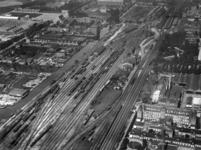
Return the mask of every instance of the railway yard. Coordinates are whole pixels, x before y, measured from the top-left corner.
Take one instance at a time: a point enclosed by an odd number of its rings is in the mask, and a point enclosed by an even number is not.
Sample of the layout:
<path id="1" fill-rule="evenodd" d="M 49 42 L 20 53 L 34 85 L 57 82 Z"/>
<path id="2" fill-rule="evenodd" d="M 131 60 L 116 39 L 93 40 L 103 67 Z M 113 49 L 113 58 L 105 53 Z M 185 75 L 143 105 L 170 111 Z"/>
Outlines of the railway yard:
<path id="1" fill-rule="evenodd" d="M 143 57 L 139 56 L 139 45 L 143 40 L 143 34 L 148 30 L 148 26 L 155 21 L 160 21 L 158 25 L 158 30 L 168 31 L 172 26 L 176 26 L 180 13 L 180 7 L 175 8 L 171 8 L 167 10 L 161 7 L 154 7 L 149 13 L 148 18 L 144 21 L 140 18 L 143 23 L 139 24 L 137 29 L 128 33 L 121 32 L 125 27 L 125 23 L 122 23 L 118 30 L 105 43 L 100 46 L 100 43 L 96 45 L 96 49 L 93 53 L 89 53 L 84 56 L 72 70 L 65 73 L 57 79 L 28 104 L 13 115 L 0 129 L 0 149 L 7 150 L 13 149 L 16 150 L 30 150 L 34 149 L 49 150 L 60 150 L 64 149 L 73 150 L 99 150 L 113 150 L 117 148 L 124 134 L 131 112 L 137 101 L 138 96 L 145 82 L 149 75 L 151 63 L 157 55 L 159 46 L 162 39 L 162 33 L 159 37 L 156 45 L 147 51 Z M 130 72 L 136 68 L 130 80 L 125 80 L 123 85 L 119 86 L 119 79 L 111 79 L 124 59 L 128 57 L 128 54 L 132 54 L 136 61 L 134 66 Z M 92 105 L 94 99 L 104 91 L 110 86 L 112 89 L 121 91 L 117 99 L 112 101 L 108 106 L 102 109 L 100 115 L 93 115 L 98 107 Z M 124 20 L 126 20 L 129 15 L 125 15 Z"/>

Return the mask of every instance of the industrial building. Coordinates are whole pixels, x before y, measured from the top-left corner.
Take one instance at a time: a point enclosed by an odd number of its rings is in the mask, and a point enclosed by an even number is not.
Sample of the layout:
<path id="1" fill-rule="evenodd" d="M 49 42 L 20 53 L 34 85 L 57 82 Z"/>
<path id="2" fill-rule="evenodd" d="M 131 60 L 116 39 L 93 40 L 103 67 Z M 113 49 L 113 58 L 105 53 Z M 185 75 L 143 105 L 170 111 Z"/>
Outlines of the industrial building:
<path id="1" fill-rule="evenodd" d="M 27 21 L 20 18 L 21 17 L 5 16 L 0 16 L 0 34 L 5 35 L 12 35 L 17 34 L 23 31 L 25 30 L 22 27 L 26 22 Z"/>
<path id="2" fill-rule="evenodd" d="M 75 20 L 80 23 L 90 23 L 92 21 L 90 17 L 88 16 L 89 15 L 83 12 L 79 12 L 75 14 Z"/>
<path id="3" fill-rule="evenodd" d="M 23 98 L 24 97 L 28 94 L 28 90 L 16 88 L 12 89 L 9 93 L 10 96 L 19 97 Z"/>
<path id="4" fill-rule="evenodd" d="M 175 73 L 173 78 L 172 79 L 172 83 L 182 86 L 186 87 L 185 89 L 187 93 L 201 93 L 201 75 L 189 74 Z"/>
<path id="5" fill-rule="evenodd" d="M 93 24 L 89 29 L 91 33 L 92 33 L 96 36 L 99 37 L 100 31 L 100 29 L 98 25 L 97 24 Z"/>
<path id="6" fill-rule="evenodd" d="M 196 110 L 199 110 L 201 107 L 201 96 L 200 94 L 188 93 L 184 93 L 182 102 L 181 103 L 181 108 L 192 108 Z"/>
<path id="7" fill-rule="evenodd" d="M 147 102 L 143 100 L 136 111 L 137 114 L 135 122 L 129 134 L 129 143 L 127 146 L 127 150 L 134 150 L 136 145 L 143 145 L 143 141 L 145 140 L 149 143 L 148 148 L 152 148 L 154 150 L 158 150 L 166 147 L 166 150 L 179 150 L 177 149 L 200 150 L 201 148 L 201 142 L 200 144 L 201 136 L 201 114 L 200 110 L 201 106 L 201 93 L 200 86 L 201 80 L 200 75 L 190 74 L 173 74 L 160 74 L 158 81 L 153 87 L 150 96 L 151 100 Z"/>
<path id="8" fill-rule="evenodd" d="M 147 104 L 141 104 L 137 112 L 137 117 L 136 121 L 133 126 L 128 138 L 129 139 L 128 150 L 134 150 L 135 144 L 137 143 L 143 145 L 143 140 L 147 140 L 152 148 L 156 150 L 160 149 L 164 142 L 168 145 L 168 149 L 174 150 L 193 148 L 190 150 L 196 150 L 201 148 L 201 144 L 200 141 L 201 137 L 200 126 L 197 125 L 201 123 L 201 119 L 198 119 L 197 116 L 196 111 L 188 109 L 180 108 L 175 108 L 164 106 L 155 105 Z M 186 138 L 187 135 L 190 138 Z"/>
<path id="9" fill-rule="evenodd" d="M 123 6 L 124 4 L 124 0 L 97 0 L 97 4 L 100 5 L 104 5 L 107 6 L 105 5 L 116 6 Z"/>

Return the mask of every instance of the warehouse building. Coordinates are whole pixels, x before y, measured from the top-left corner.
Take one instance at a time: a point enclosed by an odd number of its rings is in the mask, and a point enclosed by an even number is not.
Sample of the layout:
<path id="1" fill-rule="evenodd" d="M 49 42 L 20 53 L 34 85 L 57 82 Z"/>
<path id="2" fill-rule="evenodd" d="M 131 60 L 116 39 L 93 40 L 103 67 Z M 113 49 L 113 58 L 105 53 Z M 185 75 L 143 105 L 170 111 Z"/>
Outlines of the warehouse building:
<path id="1" fill-rule="evenodd" d="M 10 97 L 11 96 L 18 97 L 24 98 L 23 97 L 27 96 L 28 92 L 28 90 L 16 88 L 15 88 L 13 89 L 9 92 Z"/>
<path id="2" fill-rule="evenodd" d="M 97 0 L 97 4 L 100 5 L 104 5 L 117 6 L 123 6 L 124 4 L 124 0 Z"/>

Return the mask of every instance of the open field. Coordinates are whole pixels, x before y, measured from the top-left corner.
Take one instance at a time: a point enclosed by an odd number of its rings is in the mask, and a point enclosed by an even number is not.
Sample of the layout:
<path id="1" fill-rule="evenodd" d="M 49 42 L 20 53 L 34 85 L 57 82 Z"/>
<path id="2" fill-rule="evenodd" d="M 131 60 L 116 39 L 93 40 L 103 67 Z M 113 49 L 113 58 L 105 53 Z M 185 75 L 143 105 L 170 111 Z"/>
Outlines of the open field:
<path id="1" fill-rule="evenodd" d="M 17 5 L 22 5 L 23 3 L 16 0 L 2 0 L 4 1 L 0 0 L 0 7 L 3 7 Z"/>
<path id="2" fill-rule="evenodd" d="M 110 107 L 119 97 L 122 93 L 123 92 L 119 90 L 115 90 L 107 88 L 105 89 L 104 89 L 100 95 L 95 99 L 96 103 L 94 109 L 95 110 L 93 114 L 93 116 L 98 116 L 100 115 L 109 108 L 110 108 Z"/>

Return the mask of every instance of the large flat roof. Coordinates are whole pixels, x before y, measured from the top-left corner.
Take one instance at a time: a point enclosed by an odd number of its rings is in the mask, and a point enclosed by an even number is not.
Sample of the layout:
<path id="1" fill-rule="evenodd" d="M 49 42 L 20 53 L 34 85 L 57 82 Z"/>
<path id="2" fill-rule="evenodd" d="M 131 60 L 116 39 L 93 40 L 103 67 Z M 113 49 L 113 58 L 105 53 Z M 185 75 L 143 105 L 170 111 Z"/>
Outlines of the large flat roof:
<path id="1" fill-rule="evenodd" d="M 9 95 L 18 96 L 23 96 L 23 94 L 27 92 L 27 90 L 16 88 L 12 89 L 9 93 Z"/>
<path id="2" fill-rule="evenodd" d="M 201 75 L 189 74 L 176 73 L 173 75 L 176 75 L 172 78 L 172 82 L 178 84 L 186 84 L 186 90 L 194 92 L 194 91 L 201 92 Z"/>

